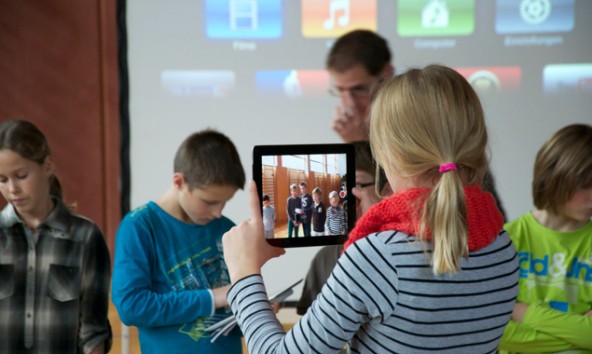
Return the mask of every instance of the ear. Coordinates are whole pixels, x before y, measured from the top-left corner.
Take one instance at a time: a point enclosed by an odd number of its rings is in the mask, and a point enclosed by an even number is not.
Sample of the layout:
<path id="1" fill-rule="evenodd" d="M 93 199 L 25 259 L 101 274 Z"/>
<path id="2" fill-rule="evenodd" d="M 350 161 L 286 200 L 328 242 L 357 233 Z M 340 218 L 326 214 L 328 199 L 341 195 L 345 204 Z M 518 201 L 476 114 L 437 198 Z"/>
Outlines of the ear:
<path id="1" fill-rule="evenodd" d="M 173 184 L 177 190 L 181 190 L 186 183 L 186 180 L 184 174 L 180 172 L 175 172 L 173 175 Z"/>
<path id="2" fill-rule="evenodd" d="M 393 65 L 389 63 L 386 63 L 382 71 L 381 75 L 384 80 L 387 80 L 394 76 L 395 70 Z"/>
<path id="3" fill-rule="evenodd" d="M 44 171 L 48 177 L 54 175 L 55 173 L 55 166 L 51 157 L 52 156 L 47 156 L 44 161 L 42 166 Z"/>

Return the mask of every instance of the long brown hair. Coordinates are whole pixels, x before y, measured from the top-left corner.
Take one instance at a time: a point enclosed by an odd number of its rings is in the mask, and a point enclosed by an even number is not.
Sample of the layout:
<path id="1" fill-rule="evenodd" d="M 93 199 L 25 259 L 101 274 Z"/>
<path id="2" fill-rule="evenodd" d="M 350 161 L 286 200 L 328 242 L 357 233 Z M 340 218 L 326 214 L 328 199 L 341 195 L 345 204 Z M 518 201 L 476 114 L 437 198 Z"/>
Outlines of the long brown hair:
<path id="1" fill-rule="evenodd" d="M 26 159 L 42 165 L 51 154 L 47 140 L 43 133 L 31 122 L 24 120 L 12 120 L 0 124 L 0 150 L 5 149 L 10 150 L 20 155 Z M 50 176 L 50 194 L 62 200 L 63 194 L 61 185 L 56 175 Z"/>

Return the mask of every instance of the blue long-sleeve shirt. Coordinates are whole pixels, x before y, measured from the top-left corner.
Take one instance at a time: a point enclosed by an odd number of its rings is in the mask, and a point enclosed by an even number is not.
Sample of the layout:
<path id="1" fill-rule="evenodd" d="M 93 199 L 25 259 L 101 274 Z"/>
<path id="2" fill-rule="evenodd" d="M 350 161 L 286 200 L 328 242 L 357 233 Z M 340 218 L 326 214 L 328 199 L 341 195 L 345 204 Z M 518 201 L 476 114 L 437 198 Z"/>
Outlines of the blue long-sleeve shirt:
<path id="1" fill-rule="evenodd" d="M 224 216 L 205 225 L 188 224 L 180 221 L 167 213 L 154 203 L 150 202 L 130 212 L 120 224 L 116 239 L 115 257 L 112 288 L 112 299 L 124 324 L 138 327 L 142 353 L 192 353 L 205 352 L 231 354 L 241 353 L 240 333 L 238 329 L 210 344 L 210 335 L 202 330 L 210 325 L 230 315 L 228 310 L 218 309 L 214 315 L 213 299 L 209 289 L 227 285 L 229 281 L 227 269 L 223 259 L 221 240 L 223 234 L 235 224 Z"/>

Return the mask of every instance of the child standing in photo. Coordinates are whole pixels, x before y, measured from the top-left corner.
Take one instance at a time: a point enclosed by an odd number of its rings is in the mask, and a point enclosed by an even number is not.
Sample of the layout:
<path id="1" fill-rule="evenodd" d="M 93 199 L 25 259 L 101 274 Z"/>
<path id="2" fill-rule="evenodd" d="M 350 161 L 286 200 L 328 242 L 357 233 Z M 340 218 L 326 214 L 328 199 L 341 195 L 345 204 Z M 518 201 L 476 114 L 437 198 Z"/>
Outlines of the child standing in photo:
<path id="1" fill-rule="evenodd" d="M 275 211 L 274 207 L 270 204 L 270 200 L 269 195 L 265 194 L 262 198 L 263 208 L 262 208 L 265 238 L 274 238 L 275 216 Z"/>
<path id="2" fill-rule="evenodd" d="M 504 225 L 517 249 L 520 268 L 519 293 L 510 322 L 506 328 L 500 345 L 501 353 L 516 352 L 547 352 L 592 353 L 592 131 L 592 125 L 574 124 L 560 129 L 541 147 L 535 159 L 532 189 L 535 209 Z"/>
<path id="3" fill-rule="evenodd" d="M 308 192 L 308 186 L 306 182 L 301 182 L 300 185 L 301 198 L 302 212 L 301 211 L 302 221 L 303 233 L 305 237 L 311 237 L 311 227 L 313 208 L 313 199 Z"/>
<path id="4" fill-rule="evenodd" d="M 327 214 L 325 228 L 327 235 L 344 235 L 346 232 L 346 217 L 344 209 L 340 207 L 339 203 L 340 199 L 337 191 L 331 191 L 329 195 L 330 202 L 331 206 L 327 210 Z"/>
<path id="5" fill-rule="evenodd" d="M 178 354 L 201 353 L 242 354 L 241 333 L 237 328 L 211 343 L 211 333 L 204 329 L 231 315 L 229 310 L 226 295 L 229 288 L 229 275 L 223 257 L 221 236 L 235 224 L 222 214 L 225 204 L 244 186 L 245 174 L 236 148 L 230 139 L 221 133 L 211 130 L 205 130 L 189 135 L 177 150 L 173 165 L 172 182 L 164 195 L 129 212 L 122 221 L 117 231 L 112 289 L 112 300 L 123 323 L 138 327 L 141 350 L 143 354 L 173 353 Z"/>
<path id="6" fill-rule="evenodd" d="M 293 234 L 296 238 L 298 237 L 300 222 L 301 224 L 301 217 L 302 207 L 301 200 L 298 194 L 299 190 L 298 186 L 295 184 L 290 184 L 290 190 L 291 196 L 287 200 L 286 212 L 288 217 L 288 238 L 292 237 Z"/>
<path id="7" fill-rule="evenodd" d="M 326 208 L 322 200 L 322 192 L 320 188 L 317 187 L 313 189 L 313 195 L 314 205 L 312 215 L 312 224 L 313 228 L 312 233 L 311 231 L 312 236 L 324 236 L 325 234 Z"/>
<path id="8" fill-rule="evenodd" d="M 0 214 L 0 319 L 0 353 L 58 353 L 73 354 L 82 353 L 101 354 L 109 351 L 112 341 L 112 335 L 108 317 L 108 297 L 110 278 L 110 258 L 108 248 L 101 232 L 95 223 L 71 211 L 62 200 L 62 190 L 56 175 L 47 140 L 41 131 L 33 124 L 26 120 L 6 121 L 0 125 L 0 192 L 8 203 Z"/>

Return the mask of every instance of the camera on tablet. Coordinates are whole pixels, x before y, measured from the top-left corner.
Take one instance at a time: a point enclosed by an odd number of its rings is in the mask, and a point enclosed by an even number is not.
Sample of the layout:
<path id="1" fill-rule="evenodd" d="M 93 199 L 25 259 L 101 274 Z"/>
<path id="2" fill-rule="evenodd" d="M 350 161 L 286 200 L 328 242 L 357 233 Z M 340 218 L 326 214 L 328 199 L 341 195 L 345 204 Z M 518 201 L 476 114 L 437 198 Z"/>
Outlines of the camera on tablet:
<path id="1" fill-rule="evenodd" d="M 355 221 L 355 198 L 351 192 L 355 184 L 355 159 L 354 146 L 350 144 L 316 144 L 312 145 L 258 145 L 253 148 L 253 178 L 257 185 L 267 240 L 270 244 L 280 247 L 302 247 L 340 244 L 346 241 Z"/>

